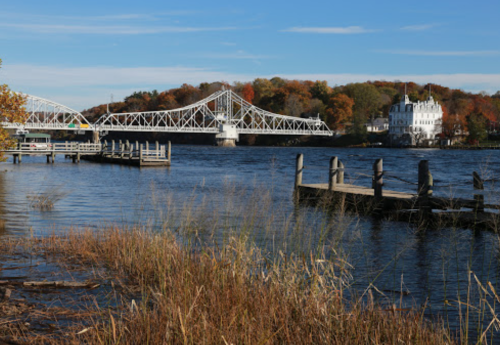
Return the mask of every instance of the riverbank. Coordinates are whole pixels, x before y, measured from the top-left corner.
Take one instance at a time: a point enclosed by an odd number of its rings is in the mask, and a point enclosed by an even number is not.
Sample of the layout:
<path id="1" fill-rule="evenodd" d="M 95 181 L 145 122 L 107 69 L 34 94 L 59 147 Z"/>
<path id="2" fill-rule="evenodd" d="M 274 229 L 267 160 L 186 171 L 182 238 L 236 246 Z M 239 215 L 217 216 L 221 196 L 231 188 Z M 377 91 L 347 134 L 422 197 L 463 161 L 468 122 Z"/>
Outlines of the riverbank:
<path id="1" fill-rule="evenodd" d="M 141 344 L 214 343 L 268 344 L 291 343 L 355 344 L 378 343 L 450 344 L 454 341 L 441 322 L 429 323 L 423 316 L 423 310 L 403 308 L 395 303 L 374 300 L 372 288 L 358 297 L 348 286 L 349 266 L 339 257 L 326 258 L 322 253 L 311 253 L 301 256 L 283 254 L 273 258 L 254 246 L 245 236 L 230 237 L 222 246 L 181 245 L 169 231 L 159 234 L 138 228 L 125 229 L 113 227 L 96 231 L 72 232 L 66 235 L 24 239 L 1 239 L 2 266 L 29 257 L 36 261 L 39 273 L 46 272 L 46 280 L 54 280 L 53 274 L 70 276 L 90 283 L 87 287 L 73 288 L 39 287 L 3 284 L 13 291 L 10 297 L 0 303 L 4 312 L 0 318 L 0 341 L 13 344 L 34 343 L 106 343 Z"/>

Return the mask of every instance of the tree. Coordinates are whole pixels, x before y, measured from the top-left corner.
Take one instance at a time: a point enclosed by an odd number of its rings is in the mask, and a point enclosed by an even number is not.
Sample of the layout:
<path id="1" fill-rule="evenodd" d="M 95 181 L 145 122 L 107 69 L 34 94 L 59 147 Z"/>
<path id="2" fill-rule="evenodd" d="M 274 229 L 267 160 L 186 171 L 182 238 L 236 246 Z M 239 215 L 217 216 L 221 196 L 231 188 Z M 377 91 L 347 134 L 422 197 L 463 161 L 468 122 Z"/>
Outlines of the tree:
<path id="1" fill-rule="evenodd" d="M 347 121 L 352 120 L 354 102 L 351 98 L 344 94 L 339 93 L 329 99 L 328 103 L 328 107 L 326 111 L 326 115 L 325 120 L 326 124 L 332 129 L 337 129 L 342 123 Z"/>
<path id="2" fill-rule="evenodd" d="M 310 116 L 315 117 L 319 115 L 320 118 L 324 120 L 325 118 L 325 113 L 326 107 L 322 101 L 318 99 L 315 98 L 310 101 L 309 109 L 306 111 L 308 112 Z"/>
<path id="3" fill-rule="evenodd" d="M 469 134 L 468 138 L 469 144 L 478 144 L 479 142 L 487 137 L 486 125 L 487 119 L 483 114 L 479 113 L 475 113 L 467 116 L 467 125 Z"/>
<path id="4" fill-rule="evenodd" d="M 272 83 L 268 79 L 262 78 L 258 78 L 254 80 L 252 84 L 254 92 L 254 104 L 259 105 L 261 100 L 261 99 L 266 98 L 266 101 L 273 96 L 273 91 L 274 87 Z"/>
<path id="5" fill-rule="evenodd" d="M 248 83 L 244 85 L 241 92 L 243 97 L 247 102 L 252 103 L 253 100 L 255 95 L 254 92 L 252 85 L 249 83 Z"/>
<path id="6" fill-rule="evenodd" d="M 295 94 L 290 94 L 292 95 L 289 95 L 285 103 L 285 113 L 290 116 L 299 117 L 302 113 L 304 109 L 300 101 L 300 97 Z"/>
<path id="7" fill-rule="evenodd" d="M 313 98 L 316 98 L 320 100 L 324 103 L 327 103 L 330 96 L 331 90 L 326 81 L 316 81 L 312 86 L 310 89 L 310 92 Z"/>
<path id="8" fill-rule="evenodd" d="M 367 129 L 365 125 L 366 121 L 366 120 L 365 116 L 360 114 L 361 113 L 355 113 L 353 117 L 352 125 L 349 129 L 350 134 L 352 134 L 358 141 L 362 142 L 366 141 L 367 137 Z"/>
<path id="9" fill-rule="evenodd" d="M 374 117 L 374 113 L 378 108 L 380 104 L 381 100 L 380 94 L 374 85 L 363 83 L 357 83 L 353 84 L 349 84 L 345 86 L 345 92 L 354 102 L 354 108 L 353 108 L 355 115 L 354 120 L 359 121 L 363 121 L 363 125 L 370 117 L 373 123 Z"/>
<path id="10" fill-rule="evenodd" d="M 24 106 L 26 103 L 26 98 L 20 94 L 12 92 L 7 85 L 0 85 L 0 117 L 1 121 L 24 124 L 29 115 Z M 3 151 L 15 147 L 16 141 L 12 139 L 6 129 L 0 126 L 0 161 L 5 161 L 6 159 Z M 1 59 L 0 61 L 0 67 L 1 65 Z"/>

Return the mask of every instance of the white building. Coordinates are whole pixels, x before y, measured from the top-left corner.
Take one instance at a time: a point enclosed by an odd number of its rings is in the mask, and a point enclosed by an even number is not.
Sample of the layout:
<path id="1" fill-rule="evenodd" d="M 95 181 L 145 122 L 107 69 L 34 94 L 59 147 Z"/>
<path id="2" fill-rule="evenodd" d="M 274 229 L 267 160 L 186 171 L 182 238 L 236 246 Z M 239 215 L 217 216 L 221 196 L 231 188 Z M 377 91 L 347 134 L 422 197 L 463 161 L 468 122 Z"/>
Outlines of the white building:
<path id="1" fill-rule="evenodd" d="M 443 113 L 441 105 L 435 101 L 430 94 L 426 101 L 410 102 L 406 94 L 399 104 L 392 105 L 389 114 L 389 137 L 394 145 L 398 143 L 404 144 L 417 145 L 425 143 L 431 143 L 435 141 L 435 136 L 441 132 L 441 126 Z"/>
<path id="2" fill-rule="evenodd" d="M 388 118 L 378 118 L 374 119 L 373 123 L 370 121 L 364 124 L 367 129 L 367 132 L 379 132 L 384 131 L 389 129 L 389 123 Z"/>

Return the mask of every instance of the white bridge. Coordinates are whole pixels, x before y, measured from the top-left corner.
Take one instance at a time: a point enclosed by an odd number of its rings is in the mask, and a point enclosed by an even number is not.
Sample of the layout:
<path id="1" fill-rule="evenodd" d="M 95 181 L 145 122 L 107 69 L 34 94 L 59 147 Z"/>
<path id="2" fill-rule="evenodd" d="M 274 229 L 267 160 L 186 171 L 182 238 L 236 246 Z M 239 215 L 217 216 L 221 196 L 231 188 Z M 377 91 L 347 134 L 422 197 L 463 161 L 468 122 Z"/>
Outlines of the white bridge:
<path id="1" fill-rule="evenodd" d="M 323 121 L 318 118 L 301 118 L 271 113 L 254 106 L 230 90 L 221 90 L 200 101 L 188 106 L 172 110 L 124 113 L 111 113 L 103 115 L 94 123 L 89 123 L 87 119 L 80 113 L 63 105 L 30 95 L 26 95 L 27 101 L 26 108 L 30 115 L 25 124 L 6 122 L 1 123 L 4 128 L 22 131 L 37 130 L 74 130 L 82 133 L 89 131 L 105 135 L 110 131 L 151 132 L 196 133 L 214 133 L 219 144 L 226 145 L 233 145 L 239 138 L 239 134 L 298 135 L 332 136 L 332 133 Z"/>

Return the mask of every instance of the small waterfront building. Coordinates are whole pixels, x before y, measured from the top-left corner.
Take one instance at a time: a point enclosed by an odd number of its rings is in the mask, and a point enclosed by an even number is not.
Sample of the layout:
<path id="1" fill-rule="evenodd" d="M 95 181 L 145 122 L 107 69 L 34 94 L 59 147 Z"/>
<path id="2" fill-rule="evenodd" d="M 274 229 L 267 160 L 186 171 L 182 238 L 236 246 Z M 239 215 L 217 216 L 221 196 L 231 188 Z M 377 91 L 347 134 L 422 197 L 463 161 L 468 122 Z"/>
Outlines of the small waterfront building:
<path id="1" fill-rule="evenodd" d="M 369 121 L 365 124 L 366 129 L 367 127 L 367 132 L 378 132 L 385 131 L 389 129 L 389 119 L 387 118 L 375 118 L 373 122 Z"/>
<path id="2" fill-rule="evenodd" d="M 406 94 L 399 103 L 391 106 L 389 114 L 389 130 L 388 134 L 392 144 L 418 145 L 425 144 L 432 144 L 436 142 L 436 135 L 441 134 L 441 128 L 443 113 L 441 105 L 435 101 L 430 94 L 426 101 L 411 102 Z"/>

